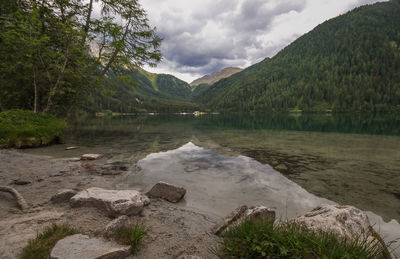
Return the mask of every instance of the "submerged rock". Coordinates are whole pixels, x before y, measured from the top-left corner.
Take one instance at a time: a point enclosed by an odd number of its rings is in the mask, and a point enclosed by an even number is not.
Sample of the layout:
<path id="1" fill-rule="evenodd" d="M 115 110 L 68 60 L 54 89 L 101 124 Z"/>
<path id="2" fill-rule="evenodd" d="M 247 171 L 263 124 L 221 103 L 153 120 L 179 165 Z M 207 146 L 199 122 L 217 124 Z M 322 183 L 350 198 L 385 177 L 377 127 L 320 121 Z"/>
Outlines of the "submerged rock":
<path id="1" fill-rule="evenodd" d="M 80 192 L 74 196 L 70 199 L 70 203 L 72 207 L 81 207 L 88 206 L 97 207 L 105 210 L 109 216 L 130 215 L 136 215 L 140 213 L 145 205 L 148 205 L 150 201 L 147 196 L 135 190 L 109 190 L 93 187 Z"/>
<path id="2" fill-rule="evenodd" d="M 71 189 L 60 189 L 56 194 L 51 197 L 51 201 L 54 203 L 60 203 L 69 201 L 73 196 L 77 194 L 77 192 Z"/>
<path id="3" fill-rule="evenodd" d="M 161 198 L 174 203 L 178 202 L 183 198 L 186 193 L 186 191 L 184 188 L 175 186 L 167 183 L 161 182 L 160 182 L 155 185 L 152 188 L 146 195 L 149 197 L 154 198 Z"/>
<path id="4" fill-rule="evenodd" d="M 94 160 L 98 159 L 103 155 L 99 154 L 85 154 L 81 156 L 81 160 Z"/>
<path id="5" fill-rule="evenodd" d="M 109 258 L 115 259 L 124 258 L 130 255 L 130 246 L 124 246 L 111 242 L 107 242 L 101 239 L 95 238 L 89 238 L 88 236 L 80 234 L 69 236 L 57 242 L 52 250 L 50 255 L 50 259 L 75 259 L 79 258 L 86 259 L 104 259 Z"/>

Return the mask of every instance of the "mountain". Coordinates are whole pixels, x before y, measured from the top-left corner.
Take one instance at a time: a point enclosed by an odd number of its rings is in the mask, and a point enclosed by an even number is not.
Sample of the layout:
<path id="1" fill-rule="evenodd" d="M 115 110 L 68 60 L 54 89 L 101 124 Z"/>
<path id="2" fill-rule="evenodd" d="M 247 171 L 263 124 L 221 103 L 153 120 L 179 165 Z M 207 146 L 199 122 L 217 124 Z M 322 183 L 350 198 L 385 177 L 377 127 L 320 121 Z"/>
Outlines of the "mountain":
<path id="1" fill-rule="evenodd" d="M 331 110 L 339 112 L 344 111 L 400 111 L 400 1 L 394 0 L 360 7 L 340 16 L 325 22 L 301 37 L 285 48 L 272 58 L 264 60 L 230 77 L 217 82 L 197 97 L 196 101 L 205 104 L 210 108 L 215 110 L 238 111 L 263 111 L 286 110 L 322 111 Z"/>
<path id="2" fill-rule="evenodd" d="M 211 85 L 217 82 L 222 79 L 226 78 L 243 70 L 244 69 L 233 67 L 228 67 L 221 70 L 222 71 L 215 72 L 210 75 L 206 75 L 198 79 L 197 79 L 190 83 L 190 86 L 194 87 L 202 84 L 206 84 Z"/>
<path id="3" fill-rule="evenodd" d="M 192 87 L 187 83 L 171 75 L 165 74 L 157 74 L 151 73 L 140 68 L 134 71 L 126 72 L 127 75 L 121 77 L 110 73 L 106 84 L 103 89 L 97 89 L 91 97 L 89 101 L 86 105 L 86 110 L 94 112 L 99 111 L 110 110 L 114 112 L 122 112 L 126 113 L 135 112 L 191 112 L 197 110 L 197 105 L 190 102 L 192 95 Z"/>

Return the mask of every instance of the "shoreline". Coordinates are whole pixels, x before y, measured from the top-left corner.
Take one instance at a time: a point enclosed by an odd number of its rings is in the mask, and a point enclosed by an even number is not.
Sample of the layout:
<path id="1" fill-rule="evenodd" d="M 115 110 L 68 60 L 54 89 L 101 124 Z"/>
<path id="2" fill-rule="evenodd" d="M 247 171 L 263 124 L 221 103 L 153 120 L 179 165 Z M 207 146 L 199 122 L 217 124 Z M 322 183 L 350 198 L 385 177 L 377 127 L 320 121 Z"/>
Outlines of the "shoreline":
<path id="1" fill-rule="evenodd" d="M 94 236 L 97 230 L 107 225 L 112 219 L 105 216 L 103 212 L 96 208 L 71 208 L 68 203 L 54 204 L 49 200 L 60 189 L 70 188 L 69 189 L 81 190 L 91 187 L 99 187 L 113 190 L 114 179 L 120 176 L 101 175 L 90 172 L 83 166 L 84 162 L 67 159 L 55 159 L 51 157 L 26 154 L 13 150 L 4 150 L 0 151 L 0 185 L 12 186 L 22 195 L 31 207 L 23 212 L 19 210 L 10 194 L 0 192 L 0 242 L 0 258 L 16 258 L 29 239 L 35 238 L 37 232 L 54 223 L 68 223 L 90 236 Z M 201 256 L 205 258 L 212 258 L 207 249 L 217 243 L 217 237 L 209 234 L 209 231 L 218 220 L 216 216 L 156 199 L 151 202 L 143 211 L 140 216 L 131 216 L 129 221 L 142 223 L 149 231 L 136 253 L 127 258 L 175 258 L 183 254 L 191 254 Z M 16 179 L 22 181 L 32 182 L 25 185 L 17 185 L 13 184 Z"/>

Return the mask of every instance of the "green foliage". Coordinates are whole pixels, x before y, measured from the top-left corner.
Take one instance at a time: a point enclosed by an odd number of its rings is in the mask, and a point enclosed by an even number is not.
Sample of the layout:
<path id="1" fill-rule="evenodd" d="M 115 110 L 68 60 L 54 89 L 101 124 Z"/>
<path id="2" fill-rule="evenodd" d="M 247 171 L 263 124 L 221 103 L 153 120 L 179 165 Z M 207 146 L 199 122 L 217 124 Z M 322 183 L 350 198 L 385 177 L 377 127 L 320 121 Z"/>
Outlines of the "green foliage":
<path id="1" fill-rule="evenodd" d="M 141 7 L 137 1 L 115 0 L 111 1 L 101 0 L 101 11 L 99 15 L 93 16 L 94 2 L 100 2 L 92 0 L 88 3 L 79 0 L 43 1 L 17 0 L 19 1 L 2 1 L 0 7 L 0 86 L 0 110 L 13 109 L 28 109 L 61 115 L 66 115 L 94 89 L 108 81 L 107 74 L 111 71 L 119 76 L 121 72 L 121 67 L 133 67 L 145 64 L 154 65 L 161 60 L 161 54 L 159 50 L 161 40 L 148 24 L 146 13 Z"/>
<path id="2" fill-rule="evenodd" d="M 273 223 L 260 220 L 248 220 L 243 223 L 230 229 L 223 237 L 222 246 L 221 250 L 217 252 L 221 258 L 299 258 L 303 258 L 350 259 L 363 258 L 361 259 L 391 258 L 387 255 L 383 255 L 378 242 L 375 240 L 370 240 L 360 237 L 353 240 L 338 237 L 334 234 L 321 232 L 312 232 L 305 227 L 297 224 L 286 222 L 275 225 Z"/>
<path id="3" fill-rule="evenodd" d="M 116 241 L 125 245 L 130 245 L 131 247 L 131 253 L 135 253 L 140 242 L 146 235 L 147 231 L 145 227 L 138 223 L 130 225 L 124 226 L 123 226 L 115 231 L 115 232 L 113 236 Z"/>
<path id="4" fill-rule="evenodd" d="M 291 110 L 316 111 L 332 110 L 337 112 L 348 111 L 395 111 L 400 103 L 400 39 L 400 3 L 396 1 L 391 1 L 361 7 L 323 23 L 288 46 L 271 59 L 267 59 L 226 79 L 219 81 L 197 98 L 199 102 L 207 104 L 210 108 L 231 111 L 255 111 Z"/>
<path id="5" fill-rule="evenodd" d="M 26 147 L 33 147 L 50 144 L 51 143 L 58 140 L 66 128 L 66 123 L 63 121 L 51 115 L 46 115 L 39 113 L 36 114 L 31 111 L 17 110 L 10 110 L 0 113 L 0 147 L 15 147 L 19 148 Z"/>
<path id="6" fill-rule="evenodd" d="M 19 258 L 22 259 L 45 259 L 49 258 L 51 250 L 55 245 L 58 241 L 68 236 L 73 235 L 79 233 L 75 229 L 66 224 L 60 225 L 53 224 L 52 226 L 45 228 L 43 232 L 37 234 L 36 238 L 29 241 L 27 246 L 23 249 L 21 254 Z"/>

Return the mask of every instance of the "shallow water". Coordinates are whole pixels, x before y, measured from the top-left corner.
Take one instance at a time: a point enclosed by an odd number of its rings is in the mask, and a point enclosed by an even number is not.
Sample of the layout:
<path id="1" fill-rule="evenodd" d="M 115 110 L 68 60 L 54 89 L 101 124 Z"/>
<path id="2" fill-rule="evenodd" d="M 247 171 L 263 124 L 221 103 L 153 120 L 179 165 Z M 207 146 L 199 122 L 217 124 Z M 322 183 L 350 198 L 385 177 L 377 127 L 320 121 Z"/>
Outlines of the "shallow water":
<path id="1" fill-rule="evenodd" d="M 146 190 L 159 179 L 183 185 L 189 190 L 185 205 L 222 215 L 233 209 L 239 204 L 261 204 L 276 208 L 282 217 L 298 215 L 322 202 L 333 202 L 352 205 L 369 212 L 376 223 L 400 221 L 400 120 L 399 116 L 326 115 L 291 116 L 287 115 L 237 115 L 191 116 L 158 116 L 109 118 L 74 121 L 66 137 L 67 145 L 57 145 L 39 149 L 24 150 L 25 152 L 63 157 L 79 156 L 84 153 L 99 153 L 104 154 L 103 162 L 124 161 L 139 165 L 143 170 L 134 170 L 119 183 L 120 187 L 126 186 L 140 188 Z M 65 146 L 79 145 L 79 150 L 65 151 Z M 397 229 L 387 224 L 381 228 Z"/>

